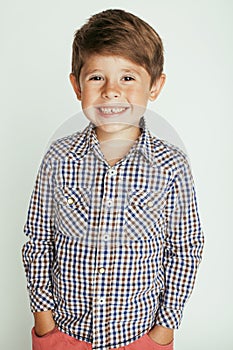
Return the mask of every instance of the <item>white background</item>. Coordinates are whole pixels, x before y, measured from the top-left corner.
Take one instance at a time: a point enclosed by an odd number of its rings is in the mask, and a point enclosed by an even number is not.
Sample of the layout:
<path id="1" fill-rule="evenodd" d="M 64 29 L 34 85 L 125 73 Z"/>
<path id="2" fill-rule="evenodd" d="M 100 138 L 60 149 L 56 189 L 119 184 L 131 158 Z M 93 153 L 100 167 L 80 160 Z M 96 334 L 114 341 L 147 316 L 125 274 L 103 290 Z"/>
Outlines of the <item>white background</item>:
<path id="1" fill-rule="evenodd" d="M 68 75 L 70 71 L 71 47 L 74 32 L 93 14 L 107 8 L 122 8 L 134 13 L 147 21 L 158 31 L 164 42 L 167 80 L 161 95 L 150 107 L 166 119 L 176 130 L 184 142 L 190 158 L 198 197 L 200 214 L 206 237 L 204 255 L 193 294 L 186 307 L 181 327 L 176 333 L 176 350 L 233 349 L 232 333 L 232 233 L 232 155 L 232 65 L 233 59 L 232 36 L 232 1 L 201 0 L 153 1 L 76 1 L 42 0 L 38 1 L 28 0 L 14 1 L 0 2 L 1 46 L 0 82 L 1 90 L 1 194 L 1 227 L 0 258 L 1 276 L 0 301 L 1 305 L 0 348 L 6 350 L 29 350 L 32 321 L 21 259 L 21 248 L 26 239 L 22 231 L 36 174 L 43 154 L 51 137 L 60 125 L 81 109 L 69 84 Z"/>

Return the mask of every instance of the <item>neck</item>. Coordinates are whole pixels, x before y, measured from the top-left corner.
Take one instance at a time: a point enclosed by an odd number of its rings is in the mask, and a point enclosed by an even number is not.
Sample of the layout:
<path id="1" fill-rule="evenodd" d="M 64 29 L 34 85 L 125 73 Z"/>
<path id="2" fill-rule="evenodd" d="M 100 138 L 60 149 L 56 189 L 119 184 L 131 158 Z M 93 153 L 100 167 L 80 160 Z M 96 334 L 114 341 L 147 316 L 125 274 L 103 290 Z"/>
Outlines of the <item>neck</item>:
<path id="1" fill-rule="evenodd" d="M 123 140 L 136 141 L 139 137 L 141 134 L 141 130 L 140 128 L 135 126 L 131 126 L 129 131 L 128 129 L 117 132 L 111 133 L 113 132 L 108 132 L 104 131 L 97 127 L 94 128 L 97 138 L 99 142 L 109 141 L 116 140 Z"/>

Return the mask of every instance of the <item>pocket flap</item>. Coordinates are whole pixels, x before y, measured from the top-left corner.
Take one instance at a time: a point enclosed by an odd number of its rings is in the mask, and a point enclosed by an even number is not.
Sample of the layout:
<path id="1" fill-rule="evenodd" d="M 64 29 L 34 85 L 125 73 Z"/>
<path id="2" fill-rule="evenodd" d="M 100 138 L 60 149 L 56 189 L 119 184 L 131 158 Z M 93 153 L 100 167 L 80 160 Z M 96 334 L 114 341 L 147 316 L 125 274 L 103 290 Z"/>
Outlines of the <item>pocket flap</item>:
<path id="1" fill-rule="evenodd" d="M 60 205 L 67 206 L 73 208 L 77 207 L 78 206 L 85 206 L 89 204 L 90 200 L 90 189 L 87 187 L 81 187 L 77 188 L 69 187 L 56 187 L 55 192 L 55 199 Z"/>
<path id="2" fill-rule="evenodd" d="M 154 208 L 162 207 L 165 202 L 165 198 L 164 191 L 145 191 L 145 189 L 135 189 L 128 192 L 128 202 L 130 206 L 139 206 L 146 210 L 150 211 L 154 211 L 156 209 Z"/>

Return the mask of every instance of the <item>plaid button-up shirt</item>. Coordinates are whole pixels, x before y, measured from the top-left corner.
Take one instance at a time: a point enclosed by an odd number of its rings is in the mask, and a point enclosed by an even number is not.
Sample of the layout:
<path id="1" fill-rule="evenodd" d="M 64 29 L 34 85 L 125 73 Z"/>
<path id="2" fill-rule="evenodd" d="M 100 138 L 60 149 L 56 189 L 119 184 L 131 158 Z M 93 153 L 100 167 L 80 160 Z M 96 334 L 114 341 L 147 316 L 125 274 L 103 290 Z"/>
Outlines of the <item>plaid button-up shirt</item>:
<path id="1" fill-rule="evenodd" d="M 78 339 L 92 343 L 92 348 L 104 350 L 125 346 L 141 337 L 156 324 L 175 329 L 179 327 L 185 304 L 192 291 L 198 266 L 201 260 L 204 240 L 199 216 L 193 178 L 186 154 L 177 147 L 152 135 L 146 126 L 143 116 L 140 122 L 141 134 L 127 154 L 113 166 L 109 165 L 102 152 L 92 122 L 82 131 L 52 142 L 41 162 L 34 189 L 31 196 L 27 219 L 23 230 L 30 239 L 23 245 L 23 258 L 28 284 L 32 312 L 52 309 L 54 318 L 60 330 Z"/>

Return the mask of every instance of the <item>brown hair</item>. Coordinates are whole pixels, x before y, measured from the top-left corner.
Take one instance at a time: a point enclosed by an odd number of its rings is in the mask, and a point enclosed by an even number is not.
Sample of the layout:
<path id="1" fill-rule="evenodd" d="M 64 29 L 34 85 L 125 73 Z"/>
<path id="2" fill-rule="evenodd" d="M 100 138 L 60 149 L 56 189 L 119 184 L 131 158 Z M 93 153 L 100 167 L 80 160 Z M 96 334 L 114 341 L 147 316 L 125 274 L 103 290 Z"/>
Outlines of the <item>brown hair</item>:
<path id="1" fill-rule="evenodd" d="M 151 84 L 155 82 L 160 76 L 163 71 L 163 67 L 164 61 L 162 40 L 155 30 L 147 23 L 138 17 L 123 10 L 117 9 L 109 9 L 93 15 L 75 34 L 72 49 L 72 72 L 75 76 L 78 83 L 81 69 L 85 61 L 86 57 L 92 54 L 115 55 L 124 57 L 144 67 L 151 77 Z"/>

